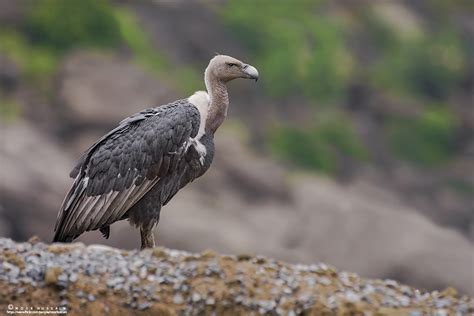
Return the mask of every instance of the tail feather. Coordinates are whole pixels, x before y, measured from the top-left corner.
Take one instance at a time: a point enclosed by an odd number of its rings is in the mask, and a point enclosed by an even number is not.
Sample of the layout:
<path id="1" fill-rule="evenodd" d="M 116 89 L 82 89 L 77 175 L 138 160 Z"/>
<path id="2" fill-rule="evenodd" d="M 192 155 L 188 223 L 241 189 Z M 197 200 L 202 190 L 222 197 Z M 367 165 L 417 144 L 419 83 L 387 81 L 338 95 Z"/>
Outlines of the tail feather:
<path id="1" fill-rule="evenodd" d="M 57 232 L 56 232 L 53 238 L 53 241 L 51 242 L 56 242 L 69 243 L 73 241 L 78 236 L 62 236 Z"/>

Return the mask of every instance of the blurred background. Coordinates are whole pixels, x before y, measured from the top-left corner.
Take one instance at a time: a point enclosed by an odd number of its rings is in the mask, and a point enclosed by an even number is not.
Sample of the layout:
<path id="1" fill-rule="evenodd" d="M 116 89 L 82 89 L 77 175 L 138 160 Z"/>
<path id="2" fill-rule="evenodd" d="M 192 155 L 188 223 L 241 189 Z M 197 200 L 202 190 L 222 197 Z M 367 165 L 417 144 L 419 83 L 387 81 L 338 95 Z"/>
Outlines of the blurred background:
<path id="1" fill-rule="evenodd" d="M 474 2 L 470 0 L 363 1 L 336 0 L 260 1 L 247 0 L 153 1 L 52 0 L 22 1 L 0 0 L 0 235 L 22 241 L 34 235 L 50 242 L 56 215 L 63 198 L 73 181 L 67 176 L 81 152 L 123 118 L 139 110 L 189 96 L 193 91 L 204 89 L 203 71 L 215 52 L 232 55 L 259 68 L 259 83 L 245 81 L 229 83 L 231 104 L 228 118 L 216 135 L 217 151 L 213 166 L 207 174 L 180 192 L 163 211 L 156 235 L 158 245 L 192 251 L 211 249 L 224 253 L 260 254 L 292 262 L 308 263 L 320 261 L 369 277 L 392 278 L 421 288 L 436 289 L 454 285 L 463 293 L 474 294 Z M 113 224 L 109 241 L 101 238 L 98 232 L 86 233 L 78 241 L 137 249 L 140 235 L 125 222 Z"/>

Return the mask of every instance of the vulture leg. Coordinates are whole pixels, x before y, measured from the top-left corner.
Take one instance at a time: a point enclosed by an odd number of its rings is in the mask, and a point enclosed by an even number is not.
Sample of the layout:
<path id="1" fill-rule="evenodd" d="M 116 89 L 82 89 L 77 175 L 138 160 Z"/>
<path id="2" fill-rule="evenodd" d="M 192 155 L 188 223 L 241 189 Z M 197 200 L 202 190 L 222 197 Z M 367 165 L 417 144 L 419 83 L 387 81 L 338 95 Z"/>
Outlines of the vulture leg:
<path id="1" fill-rule="evenodd" d="M 141 249 L 156 247 L 153 234 L 153 228 L 158 224 L 160 216 L 161 204 L 155 205 L 161 193 L 161 187 L 155 187 L 144 197 L 127 212 L 127 216 L 131 224 L 140 229 L 141 241 Z"/>
<path id="2" fill-rule="evenodd" d="M 142 227 L 140 228 L 141 240 L 141 249 L 150 248 L 154 248 L 155 246 L 155 244 L 153 232 L 153 226 L 149 227 Z"/>

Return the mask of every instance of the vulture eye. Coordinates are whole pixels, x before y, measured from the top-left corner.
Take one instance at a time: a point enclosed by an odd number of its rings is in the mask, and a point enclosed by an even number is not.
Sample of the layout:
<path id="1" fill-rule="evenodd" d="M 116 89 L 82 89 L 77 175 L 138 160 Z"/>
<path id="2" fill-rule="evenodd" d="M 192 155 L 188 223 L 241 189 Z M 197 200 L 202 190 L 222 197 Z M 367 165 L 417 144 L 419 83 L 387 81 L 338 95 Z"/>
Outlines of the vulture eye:
<path id="1" fill-rule="evenodd" d="M 236 63 L 227 63 L 227 64 L 229 67 L 238 66 Z"/>

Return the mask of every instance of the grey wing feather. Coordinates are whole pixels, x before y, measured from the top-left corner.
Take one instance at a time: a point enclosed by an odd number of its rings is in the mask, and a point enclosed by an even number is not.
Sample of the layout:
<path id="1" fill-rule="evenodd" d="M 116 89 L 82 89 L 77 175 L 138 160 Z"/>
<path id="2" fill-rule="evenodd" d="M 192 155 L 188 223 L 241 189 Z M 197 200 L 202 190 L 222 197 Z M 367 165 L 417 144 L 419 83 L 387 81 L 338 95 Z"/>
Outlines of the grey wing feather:
<path id="1" fill-rule="evenodd" d="M 166 174 L 173 171 L 170 166 L 177 165 L 184 153 L 175 154 L 177 149 L 184 148 L 190 137 L 195 137 L 199 129 L 200 118 L 197 108 L 184 100 L 180 100 L 157 108 L 148 109 L 131 116 L 121 122 L 119 126 L 101 138 L 85 152 L 71 173 L 75 180 L 60 209 L 55 227 L 54 241 L 70 241 L 86 231 L 95 230 L 112 223 L 123 218 L 124 214 L 148 192 Z M 182 127 L 190 123 L 192 127 L 183 132 Z"/>

